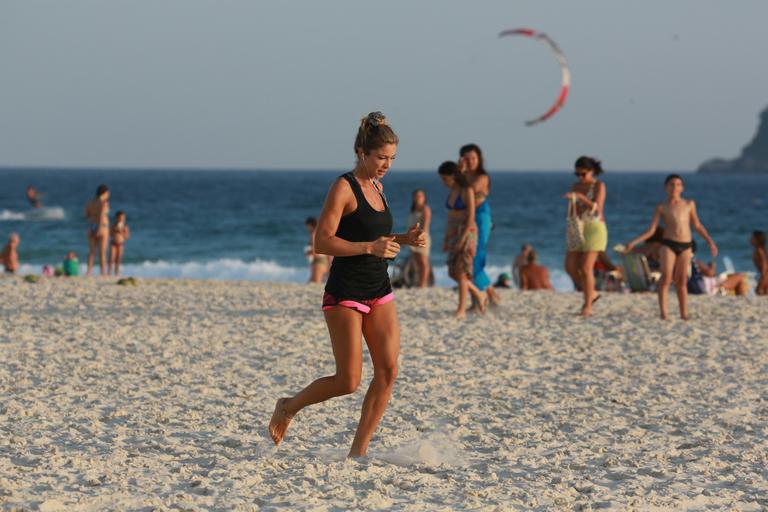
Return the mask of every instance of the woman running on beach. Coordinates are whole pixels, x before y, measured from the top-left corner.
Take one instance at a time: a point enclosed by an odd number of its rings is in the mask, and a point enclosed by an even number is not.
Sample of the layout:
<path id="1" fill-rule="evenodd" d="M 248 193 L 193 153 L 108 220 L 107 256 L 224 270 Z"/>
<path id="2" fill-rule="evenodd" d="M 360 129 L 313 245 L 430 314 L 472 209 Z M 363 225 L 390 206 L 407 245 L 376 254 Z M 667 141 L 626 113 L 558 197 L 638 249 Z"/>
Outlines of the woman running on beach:
<path id="1" fill-rule="evenodd" d="M 658 295 L 661 319 L 668 320 L 668 293 L 670 285 L 674 281 L 679 303 L 680 317 L 684 320 L 688 320 L 687 284 L 694 244 L 691 230 L 692 226 L 706 241 L 713 257 L 717 257 L 718 249 L 705 227 L 701 223 L 698 216 L 695 202 L 681 197 L 684 187 L 682 177 L 676 174 L 670 174 L 664 181 L 668 199 L 656 206 L 649 228 L 626 246 L 626 252 L 631 251 L 638 243 L 651 238 L 662 220 L 664 225 L 664 237 L 661 242 L 661 280 L 658 285 Z"/>
<path id="2" fill-rule="evenodd" d="M 443 246 L 443 251 L 447 253 L 447 264 L 449 276 L 456 281 L 459 286 L 459 301 L 457 311 L 453 314 L 457 319 L 465 316 L 468 291 L 472 295 L 480 313 L 484 312 L 485 300 L 480 290 L 472 281 L 477 242 L 477 226 L 475 222 L 475 194 L 464 173 L 460 171 L 456 163 L 447 160 L 438 168 L 438 173 L 445 186 L 450 190 L 446 203 L 448 215 Z"/>
<path id="3" fill-rule="evenodd" d="M 99 261 L 101 276 L 106 275 L 107 268 L 106 267 L 107 246 L 109 239 L 109 199 L 110 193 L 107 185 L 99 185 L 97 189 L 95 197 L 86 204 L 85 211 L 85 216 L 89 224 L 87 232 L 89 247 L 89 251 L 87 263 L 87 275 L 91 277 L 93 270 L 95 253 L 98 249 L 99 255 Z"/>
<path id="4" fill-rule="evenodd" d="M 480 291 L 486 293 L 487 297 L 482 303 L 476 306 L 483 310 L 486 301 L 490 301 L 491 305 L 496 305 L 500 302 L 500 298 L 493 287 L 485 269 L 487 257 L 487 246 L 493 225 L 490 205 L 488 198 L 490 191 L 490 180 L 485 168 L 481 149 L 475 144 L 467 144 L 460 148 L 459 170 L 465 174 L 470 185 L 473 189 L 475 197 L 475 220 L 477 227 L 477 247 L 473 265 L 473 282 Z"/>
<path id="5" fill-rule="evenodd" d="M 604 213 L 604 207 L 606 196 L 606 185 L 596 178 L 603 172 L 600 160 L 581 155 L 575 162 L 575 174 L 578 180 L 564 197 L 575 204 L 575 214 L 583 223 L 583 240 L 577 242 L 572 239 L 572 233 L 568 232 L 567 249 L 565 268 L 578 290 L 583 292 L 584 300 L 580 315 L 587 317 L 591 316 L 593 304 L 601 297 L 595 289 L 594 266 L 599 253 L 606 250 L 608 235 Z"/>
<path id="6" fill-rule="evenodd" d="M 387 261 L 398 254 L 401 244 L 424 246 L 426 237 L 419 225 L 411 227 L 406 234 L 391 234 L 393 219 L 379 180 L 386 174 L 396 155 L 398 138 L 380 112 L 374 112 L 363 118 L 356 137 L 354 148 L 358 160 L 354 170 L 343 175 L 334 182 L 326 198 L 315 235 L 315 252 L 334 256 L 322 303 L 336 365 L 336 374 L 316 380 L 294 396 L 278 399 L 269 427 L 269 433 L 276 445 L 282 441 L 292 418 L 304 407 L 355 391 L 360 383 L 362 367 L 362 336 L 366 341 L 373 365 L 373 379 L 364 398 L 360 420 L 348 457 L 360 457 L 365 455 L 372 436 L 388 404 L 396 375 L 400 341 L 398 320 L 387 270 Z"/>
<path id="7" fill-rule="evenodd" d="M 412 194 L 412 203 L 407 225 L 412 226 L 419 224 L 424 231 L 425 235 L 425 245 L 422 247 L 412 247 L 411 252 L 418 271 L 418 278 L 417 287 L 423 288 L 428 286 L 430 273 L 430 263 L 429 258 L 431 246 L 430 228 L 431 220 L 431 209 L 427 203 L 426 194 L 423 189 L 415 189 Z"/>

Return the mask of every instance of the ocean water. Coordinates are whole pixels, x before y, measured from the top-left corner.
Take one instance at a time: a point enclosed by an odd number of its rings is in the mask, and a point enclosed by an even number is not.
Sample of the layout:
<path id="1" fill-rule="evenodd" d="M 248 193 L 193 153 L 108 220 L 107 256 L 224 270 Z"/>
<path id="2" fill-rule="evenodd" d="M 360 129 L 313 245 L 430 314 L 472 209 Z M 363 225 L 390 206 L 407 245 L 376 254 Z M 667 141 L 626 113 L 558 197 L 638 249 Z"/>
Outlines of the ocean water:
<path id="1" fill-rule="evenodd" d="M 306 217 L 318 215 L 329 186 L 342 171 L 245 171 L 0 169 L 0 239 L 15 231 L 23 238 L 19 250 L 23 273 L 39 273 L 43 264 L 59 265 L 67 251 L 75 250 L 83 263 L 87 255 L 86 225 L 83 216 L 84 205 L 101 182 L 110 186 L 112 211 L 125 210 L 132 235 L 126 245 L 123 274 L 141 277 L 174 277 L 304 282 L 309 275 L 303 249 L 309 241 L 303 224 Z M 491 172 L 492 187 L 491 200 L 495 227 L 489 242 L 489 273 L 494 280 L 500 272 L 509 271 L 512 259 L 524 242 L 536 247 L 542 263 L 550 267 L 555 287 L 564 291 L 572 288 L 563 270 L 565 201 L 562 197 L 574 180 L 572 172 L 557 172 Z M 753 229 L 768 230 L 768 176 L 733 176 L 685 174 L 686 196 L 696 199 L 701 219 L 720 247 L 719 269 L 723 269 L 723 256 L 731 260 L 737 270 L 752 271 L 749 236 Z M 664 199 L 663 173 L 607 172 L 603 177 L 608 189 L 606 208 L 610 246 L 633 239 L 647 227 L 655 204 Z M 393 169 L 383 180 L 398 231 L 405 230 L 412 189 L 424 188 L 433 211 L 432 237 L 434 241 L 431 259 L 435 266 L 438 285 L 451 286 L 440 249 L 445 220 L 445 190 L 435 173 Z M 25 196 L 26 186 L 32 184 L 42 193 L 45 210 L 31 211 Z M 704 260 L 710 260 L 708 252 L 703 249 Z"/>

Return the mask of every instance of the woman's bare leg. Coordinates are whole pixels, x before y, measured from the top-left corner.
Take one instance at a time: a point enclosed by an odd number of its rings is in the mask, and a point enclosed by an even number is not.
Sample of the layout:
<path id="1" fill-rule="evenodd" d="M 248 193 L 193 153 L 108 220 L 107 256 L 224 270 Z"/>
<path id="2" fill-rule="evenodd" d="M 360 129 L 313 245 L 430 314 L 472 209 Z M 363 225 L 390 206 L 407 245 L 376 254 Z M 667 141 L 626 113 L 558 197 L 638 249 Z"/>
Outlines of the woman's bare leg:
<path id="1" fill-rule="evenodd" d="M 673 278 L 676 257 L 673 251 L 664 245 L 661 249 L 660 268 L 662 275 L 658 284 L 658 294 L 661 319 L 668 320 L 668 291 Z"/>
<path id="2" fill-rule="evenodd" d="M 399 325 L 394 300 L 380 306 L 375 306 L 368 315 L 364 315 L 362 328 L 373 364 L 373 378 L 364 398 L 360 421 L 348 457 L 359 457 L 365 455 L 371 438 L 383 415 L 391 396 L 392 390 L 397 373 L 397 369 L 400 341 Z"/>
<path id="3" fill-rule="evenodd" d="M 674 279 L 679 305 L 681 318 L 686 321 L 689 317 L 688 306 L 688 296 L 687 289 L 688 271 L 691 266 L 692 250 L 688 249 L 677 256 L 674 269 Z"/>
<path id="4" fill-rule="evenodd" d="M 594 251 L 582 252 L 580 270 L 582 287 L 582 291 L 584 296 L 584 303 L 581 312 L 582 316 L 591 316 L 592 312 L 592 305 L 596 297 L 594 271 L 594 267 L 598 253 Z"/>
<path id="5" fill-rule="evenodd" d="M 99 257 L 100 273 L 102 276 L 106 275 L 107 267 L 107 252 L 108 236 L 101 236 L 97 238 L 97 242 L 99 247 Z"/>
<path id="6" fill-rule="evenodd" d="M 427 254 L 418 253 L 414 253 L 413 256 L 415 261 L 417 265 L 418 273 L 419 278 L 418 287 L 422 288 L 427 287 L 428 283 L 429 275 L 429 263 Z"/>
<path id="7" fill-rule="evenodd" d="M 489 285 L 486 290 L 487 295 L 489 300 L 491 304 L 495 305 L 499 305 L 500 303 L 500 296 L 496 293 L 495 288 L 491 285 Z"/>
<path id="8" fill-rule="evenodd" d="M 336 373 L 332 376 L 323 377 L 313 382 L 293 397 L 282 399 L 282 412 L 279 403 L 270 422 L 269 432 L 275 444 L 279 444 L 284 437 L 292 416 L 305 407 L 335 397 L 353 393 L 359 385 L 362 371 L 362 314 L 349 308 L 338 306 L 324 311 L 336 364 Z"/>
<path id="9" fill-rule="evenodd" d="M 582 289 L 581 279 L 579 267 L 580 257 L 580 253 L 577 252 L 570 251 L 566 253 L 565 264 L 565 270 L 572 280 L 577 291 L 581 291 Z"/>
<path id="10" fill-rule="evenodd" d="M 466 307 L 467 297 L 470 286 L 470 281 L 467 275 L 463 274 L 464 275 L 459 276 L 457 281 L 459 286 L 459 300 L 457 309 L 455 313 L 454 312 L 454 317 L 459 318 L 464 318 L 466 314 Z"/>
<path id="11" fill-rule="evenodd" d="M 115 275 L 119 276 L 120 274 L 120 268 L 123 256 L 124 250 L 124 245 L 121 245 L 116 248 L 116 259 L 114 265 L 114 271 Z"/>
<path id="12" fill-rule="evenodd" d="M 86 275 L 90 277 L 93 273 L 94 262 L 97 245 L 97 239 L 90 234 L 88 236 L 89 249 L 87 261 L 87 271 Z"/>

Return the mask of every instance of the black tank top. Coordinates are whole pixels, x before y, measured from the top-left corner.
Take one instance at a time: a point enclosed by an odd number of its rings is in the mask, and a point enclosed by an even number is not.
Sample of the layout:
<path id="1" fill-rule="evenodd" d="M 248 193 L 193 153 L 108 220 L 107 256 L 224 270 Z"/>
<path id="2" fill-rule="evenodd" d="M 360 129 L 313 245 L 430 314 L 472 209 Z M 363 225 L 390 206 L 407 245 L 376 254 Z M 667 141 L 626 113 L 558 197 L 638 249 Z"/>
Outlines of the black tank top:
<path id="1" fill-rule="evenodd" d="M 326 286 L 324 290 L 338 299 L 367 300 L 384 296 L 392 292 L 387 269 L 387 261 L 383 258 L 372 255 L 334 256 Z M 337 237 L 352 242 L 369 242 L 391 233 L 393 222 L 392 216 L 385 199 L 385 210 L 380 212 L 373 209 L 366 199 L 360 185 L 350 171 L 340 177 L 349 183 L 357 201 L 357 208 L 349 214 L 342 216 L 336 233 Z"/>

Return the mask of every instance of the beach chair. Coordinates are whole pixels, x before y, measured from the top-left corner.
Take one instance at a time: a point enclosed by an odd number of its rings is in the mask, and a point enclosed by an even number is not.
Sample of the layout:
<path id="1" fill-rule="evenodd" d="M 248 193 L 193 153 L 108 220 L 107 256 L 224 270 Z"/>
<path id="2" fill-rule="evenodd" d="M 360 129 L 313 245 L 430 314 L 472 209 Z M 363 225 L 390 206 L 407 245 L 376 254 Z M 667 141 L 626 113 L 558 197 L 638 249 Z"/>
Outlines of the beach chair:
<path id="1" fill-rule="evenodd" d="M 632 292 L 648 292 L 653 291 L 655 283 L 645 255 L 637 253 L 628 253 L 626 254 L 621 254 L 625 281 Z"/>

